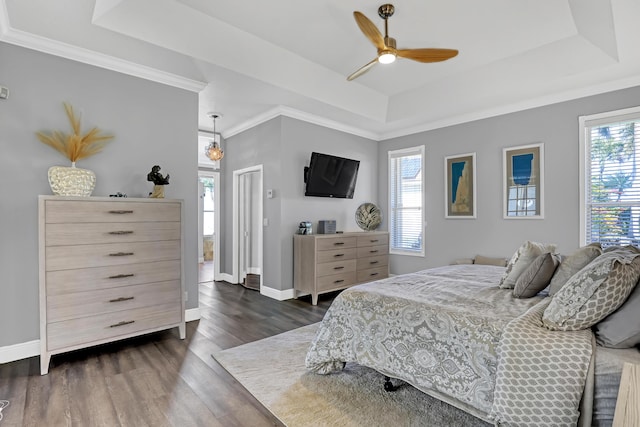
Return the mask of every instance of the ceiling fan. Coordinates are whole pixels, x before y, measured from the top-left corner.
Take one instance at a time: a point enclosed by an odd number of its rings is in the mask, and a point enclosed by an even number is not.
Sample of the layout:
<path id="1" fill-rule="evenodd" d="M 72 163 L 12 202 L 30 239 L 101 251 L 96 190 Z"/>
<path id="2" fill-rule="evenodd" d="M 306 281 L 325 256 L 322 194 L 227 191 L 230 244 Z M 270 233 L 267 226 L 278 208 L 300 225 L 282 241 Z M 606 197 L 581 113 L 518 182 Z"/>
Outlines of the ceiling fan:
<path id="1" fill-rule="evenodd" d="M 354 16 L 357 24 L 366 37 L 372 42 L 377 49 L 378 54 L 377 57 L 347 77 L 347 80 L 350 81 L 362 75 L 368 71 L 379 62 L 382 64 L 389 64 L 395 61 L 396 57 L 405 58 L 424 63 L 439 62 L 444 61 L 456 56 L 459 50 L 451 49 L 428 48 L 412 49 L 397 49 L 395 39 L 388 36 L 388 18 L 394 14 L 395 9 L 392 4 L 384 4 L 378 8 L 378 15 L 384 19 L 385 27 L 385 35 L 383 37 L 377 27 L 361 12 L 355 11 Z"/>

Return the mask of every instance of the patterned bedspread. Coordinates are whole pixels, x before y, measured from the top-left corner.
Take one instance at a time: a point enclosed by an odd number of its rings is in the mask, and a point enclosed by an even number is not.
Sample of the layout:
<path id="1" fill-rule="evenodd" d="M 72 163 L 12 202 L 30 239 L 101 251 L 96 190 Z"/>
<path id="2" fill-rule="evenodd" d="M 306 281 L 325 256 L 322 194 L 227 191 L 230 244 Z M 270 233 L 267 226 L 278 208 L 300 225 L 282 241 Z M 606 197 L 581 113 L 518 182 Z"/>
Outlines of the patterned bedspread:
<path id="1" fill-rule="evenodd" d="M 440 398 L 487 420 L 498 418 L 500 414 L 492 413 L 498 368 L 498 351 L 503 333 L 510 322 L 526 313 L 540 302 L 543 298 L 513 299 L 510 290 L 497 289 L 497 285 L 505 268 L 477 265 L 456 265 L 430 269 L 415 273 L 397 276 L 347 289 L 336 298 L 326 314 L 306 356 L 306 365 L 310 370 L 323 374 L 341 370 L 345 362 L 355 362 L 408 382 L 420 390 Z"/>

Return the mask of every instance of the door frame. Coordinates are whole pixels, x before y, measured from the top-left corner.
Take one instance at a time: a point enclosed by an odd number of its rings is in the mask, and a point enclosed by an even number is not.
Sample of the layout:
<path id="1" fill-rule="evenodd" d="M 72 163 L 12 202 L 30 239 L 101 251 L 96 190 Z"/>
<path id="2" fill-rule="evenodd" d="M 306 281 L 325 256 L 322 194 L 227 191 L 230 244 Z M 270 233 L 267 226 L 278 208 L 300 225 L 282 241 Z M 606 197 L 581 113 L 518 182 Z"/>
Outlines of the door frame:
<path id="1" fill-rule="evenodd" d="M 221 216 L 220 194 L 221 190 L 220 185 L 220 172 L 200 169 L 198 171 L 198 182 L 200 181 L 200 177 L 212 177 L 214 181 L 214 242 L 213 248 L 214 252 L 214 281 L 222 280 L 220 269 L 220 214 Z M 199 218 L 202 218 L 203 213 L 198 207 L 198 211 Z M 202 230 L 198 230 L 199 237 L 197 238 L 202 239 Z"/>
<path id="2" fill-rule="evenodd" d="M 233 195 L 232 196 L 232 203 L 233 221 L 232 219 L 233 243 L 232 281 L 237 284 L 240 283 L 240 238 L 239 234 L 240 230 L 239 189 L 239 180 L 241 175 L 249 173 L 258 172 L 259 179 L 258 188 L 260 197 L 258 199 L 257 213 L 262 223 L 263 213 L 263 190 L 264 186 L 263 169 L 263 164 L 249 167 L 233 171 L 232 186 Z M 264 276 L 263 261 L 263 227 L 259 227 L 257 231 L 258 237 L 258 266 L 260 270 L 260 292 L 262 293 L 263 280 Z"/>

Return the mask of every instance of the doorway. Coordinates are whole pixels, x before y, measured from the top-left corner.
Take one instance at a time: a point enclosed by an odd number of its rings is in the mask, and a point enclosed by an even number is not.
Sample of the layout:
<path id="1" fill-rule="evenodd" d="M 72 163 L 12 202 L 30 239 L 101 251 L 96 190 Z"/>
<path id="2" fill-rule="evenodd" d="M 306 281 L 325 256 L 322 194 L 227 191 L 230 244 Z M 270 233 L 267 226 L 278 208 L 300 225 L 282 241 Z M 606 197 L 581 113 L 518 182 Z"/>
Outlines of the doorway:
<path id="1" fill-rule="evenodd" d="M 263 281 L 262 269 L 263 255 L 263 230 L 262 226 L 263 208 L 263 169 L 262 165 L 259 165 L 234 171 L 233 176 L 233 277 L 235 282 L 260 291 Z"/>
<path id="2" fill-rule="evenodd" d="M 219 280 L 220 262 L 219 249 L 220 245 L 219 216 L 220 197 L 219 184 L 219 172 L 207 171 L 200 170 L 198 174 L 199 208 L 198 233 L 199 283 Z"/>

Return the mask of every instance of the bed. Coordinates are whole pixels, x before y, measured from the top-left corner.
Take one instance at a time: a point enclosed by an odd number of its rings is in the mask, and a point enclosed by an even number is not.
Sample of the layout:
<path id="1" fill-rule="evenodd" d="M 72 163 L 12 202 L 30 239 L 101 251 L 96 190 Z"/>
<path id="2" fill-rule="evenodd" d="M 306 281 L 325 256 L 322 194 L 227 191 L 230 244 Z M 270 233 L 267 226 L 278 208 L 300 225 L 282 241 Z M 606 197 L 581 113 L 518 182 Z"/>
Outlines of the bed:
<path id="1" fill-rule="evenodd" d="M 551 298 L 544 292 L 528 298 L 514 298 L 514 289 L 498 287 L 515 268 L 520 276 L 533 259 L 549 253 L 543 246 L 533 255 L 523 256 L 522 246 L 506 267 L 487 265 L 451 265 L 393 277 L 347 289 L 336 298 L 327 312 L 305 358 L 307 368 L 321 375 L 342 370 L 346 362 L 354 362 L 374 369 L 387 376 L 403 380 L 422 391 L 468 412 L 486 421 L 501 425 L 610 425 L 623 361 L 640 362 L 640 353 L 635 349 L 612 349 L 598 346 L 591 328 L 572 327 L 571 320 L 552 330 L 557 319 L 549 313 L 566 315 L 566 307 L 557 308 L 563 300 L 579 300 L 566 290 Z M 634 286 L 640 276 L 640 254 L 626 250 L 606 255 L 612 261 L 599 264 L 633 266 Z M 593 279 L 573 264 L 574 274 L 567 282 L 592 283 L 588 291 L 598 292 Z M 616 308 L 621 306 L 631 292 L 624 289 L 624 299 Z M 604 255 L 600 248 L 597 255 Z"/>

